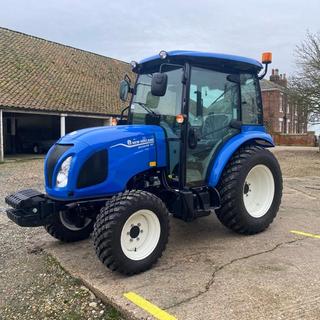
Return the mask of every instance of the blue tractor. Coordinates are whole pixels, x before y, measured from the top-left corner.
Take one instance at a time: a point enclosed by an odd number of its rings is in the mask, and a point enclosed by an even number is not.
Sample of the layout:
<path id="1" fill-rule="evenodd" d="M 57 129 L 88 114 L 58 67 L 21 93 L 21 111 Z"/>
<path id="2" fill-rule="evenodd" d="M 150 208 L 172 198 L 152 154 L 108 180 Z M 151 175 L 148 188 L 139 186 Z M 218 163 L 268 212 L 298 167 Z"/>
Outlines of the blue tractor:
<path id="1" fill-rule="evenodd" d="M 271 61 L 271 53 L 263 54 L 264 71 L 261 63 L 252 59 L 230 55 L 188 51 L 161 51 L 160 54 L 130 64 L 137 77 L 134 85 L 127 74 L 120 84 L 120 98 L 125 101 L 130 96 L 130 103 L 114 126 L 91 128 L 72 132 L 61 138 L 48 152 L 45 162 L 45 194 L 34 189 L 22 190 L 5 198 L 10 207 L 7 211 L 8 217 L 21 226 L 43 226 L 50 235 L 64 242 L 78 241 L 89 237 L 92 232 L 97 257 L 111 270 L 130 275 L 144 271 L 151 267 L 163 253 L 169 237 L 169 212 L 176 218 L 189 222 L 215 212 L 224 226 L 238 233 L 250 235 L 261 232 L 269 226 L 278 212 L 282 194 L 282 174 L 276 158 L 267 149 L 274 146 L 272 139 L 263 126 L 263 110 L 259 80 L 266 74 L 268 65 Z"/>

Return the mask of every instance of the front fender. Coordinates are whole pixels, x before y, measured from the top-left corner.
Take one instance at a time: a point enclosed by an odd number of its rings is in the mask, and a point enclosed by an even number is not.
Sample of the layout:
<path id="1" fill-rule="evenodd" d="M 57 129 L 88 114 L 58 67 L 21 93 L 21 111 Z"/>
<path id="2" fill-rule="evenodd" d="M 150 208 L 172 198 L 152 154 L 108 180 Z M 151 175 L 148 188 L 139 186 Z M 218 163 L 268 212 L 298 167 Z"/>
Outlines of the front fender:
<path id="1" fill-rule="evenodd" d="M 244 144 L 250 141 L 257 144 L 260 144 L 266 147 L 274 147 L 274 143 L 271 136 L 265 132 L 258 130 L 252 130 L 242 130 L 242 132 L 233 137 L 225 143 L 219 151 L 219 153 L 215 155 L 212 168 L 210 174 L 209 173 L 208 185 L 213 188 L 217 186 L 223 171 L 226 165 L 236 150 L 237 150 Z"/>

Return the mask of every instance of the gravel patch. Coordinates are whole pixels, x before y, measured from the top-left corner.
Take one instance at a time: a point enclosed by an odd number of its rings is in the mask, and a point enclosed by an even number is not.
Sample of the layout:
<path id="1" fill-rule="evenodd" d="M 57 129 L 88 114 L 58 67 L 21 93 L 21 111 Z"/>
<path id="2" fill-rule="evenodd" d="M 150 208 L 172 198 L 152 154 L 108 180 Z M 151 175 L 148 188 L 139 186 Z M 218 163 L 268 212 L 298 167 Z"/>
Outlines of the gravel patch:
<path id="1" fill-rule="evenodd" d="M 316 176 L 320 176 L 320 155 L 319 148 L 297 147 L 278 147 L 269 150 L 272 150 L 280 163 L 282 171 L 284 177 L 297 177 Z"/>
<path id="2" fill-rule="evenodd" d="M 8 194 L 24 188 L 35 188 L 43 191 L 43 160 L 32 160 L 0 164 L 0 319 L 68 319 L 72 320 L 81 319 L 122 319 L 118 312 L 111 307 L 105 305 L 88 289 L 82 285 L 80 281 L 72 277 L 62 269 L 56 261 L 42 250 L 43 244 L 40 237 L 45 233 L 44 228 L 20 228 L 8 219 L 4 213 L 5 206 L 4 197 Z"/>

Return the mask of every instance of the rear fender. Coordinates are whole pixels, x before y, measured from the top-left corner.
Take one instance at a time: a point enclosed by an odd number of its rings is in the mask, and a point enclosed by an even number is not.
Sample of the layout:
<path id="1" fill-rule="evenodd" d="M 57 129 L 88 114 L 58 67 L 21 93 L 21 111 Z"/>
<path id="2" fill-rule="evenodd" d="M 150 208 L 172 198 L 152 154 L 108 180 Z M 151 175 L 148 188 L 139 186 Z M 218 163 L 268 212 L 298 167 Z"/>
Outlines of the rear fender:
<path id="1" fill-rule="evenodd" d="M 230 139 L 226 142 L 215 156 L 214 156 L 212 168 L 208 180 L 208 185 L 213 188 L 217 186 L 223 171 L 228 162 L 235 152 L 243 145 L 249 143 L 253 143 L 267 148 L 274 147 L 274 143 L 271 136 L 265 132 L 261 131 L 249 130 L 247 131 L 243 131 Z"/>

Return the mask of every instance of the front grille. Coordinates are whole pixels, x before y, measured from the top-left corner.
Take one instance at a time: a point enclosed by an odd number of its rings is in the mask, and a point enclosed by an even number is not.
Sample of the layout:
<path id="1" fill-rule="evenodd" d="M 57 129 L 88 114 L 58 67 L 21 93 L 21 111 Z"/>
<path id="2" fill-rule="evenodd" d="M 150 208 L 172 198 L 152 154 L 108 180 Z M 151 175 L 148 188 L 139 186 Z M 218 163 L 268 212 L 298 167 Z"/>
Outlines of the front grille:
<path id="1" fill-rule="evenodd" d="M 77 182 L 77 188 L 82 188 L 94 185 L 102 182 L 106 180 L 108 172 L 107 150 L 102 150 L 95 153 L 87 159 L 81 168 L 80 171 Z"/>
<path id="2" fill-rule="evenodd" d="M 46 167 L 46 168 L 48 183 L 49 186 L 52 187 L 52 181 L 54 169 L 57 162 L 60 157 L 69 149 L 74 145 L 68 145 L 56 144 L 50 152 L 48 156 Z"/>

